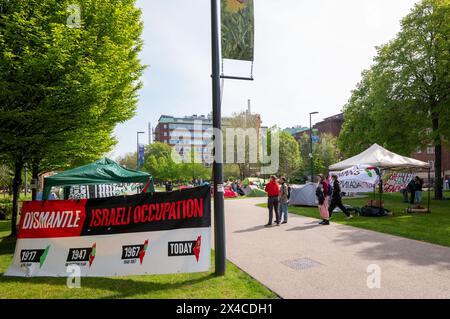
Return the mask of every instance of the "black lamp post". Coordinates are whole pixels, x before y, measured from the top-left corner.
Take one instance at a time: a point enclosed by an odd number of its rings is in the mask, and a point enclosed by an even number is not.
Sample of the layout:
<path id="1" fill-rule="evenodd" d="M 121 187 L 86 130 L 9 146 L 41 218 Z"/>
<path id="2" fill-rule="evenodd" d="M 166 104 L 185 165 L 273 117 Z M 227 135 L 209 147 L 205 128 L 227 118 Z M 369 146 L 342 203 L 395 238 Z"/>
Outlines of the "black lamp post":
<path id="1" fill-rule="evenodd" d="M 310 159 L 310 163 L 311 181 L 313 184 L 314 180 L 314 168 L 313 153 L 313 149 L 312 130 L 312 115 L 317 114 L 319 113 L 317 112 L 311 112 L 310 114 L 309 112 L 310 122 L 310 131 L 309 129 L 310 137 L 310 151 L 309 155 Z"/>
<path id="2" fill-rule="evenodd" d="M 223 142 L 220 136 L 214 136 L 214 152 L 216 157 L 213 163 L 214 199 L 214 207 L 215 261 L 215 271 L 216 275 L 221 276 L 225 275 L 226 265 L 225 229 L 224 210 L 223 169 L 222 159 L 217 159 L 217 155 L 222 153 Z M 219 9 L 217 0 L 211 0 L 211 27 L 212 61 L 212 112 L 213 128 L 217 130 L 221 130 L 221 99 L 220 76 L 220 62 L 219 39 L 219 19 L 218 17 Z"/>

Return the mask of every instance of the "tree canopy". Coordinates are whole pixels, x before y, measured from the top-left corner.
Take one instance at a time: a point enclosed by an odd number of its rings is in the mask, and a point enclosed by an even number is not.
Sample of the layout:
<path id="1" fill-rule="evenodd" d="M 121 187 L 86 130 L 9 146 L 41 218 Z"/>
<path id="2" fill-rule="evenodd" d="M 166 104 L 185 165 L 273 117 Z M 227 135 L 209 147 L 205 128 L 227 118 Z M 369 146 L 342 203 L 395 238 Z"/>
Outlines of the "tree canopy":
<path id="1" fill-rule="evenodd" d="M 142 46 L 141 34 L 142 30 L 141 11 L 135 7 L 135 0 L 79 0 L 75 6 L 72 0 L 7 0 L 1 0 L 0 5 L 0 119 L 0 160 L 14 167 L 15 176 L 14 189 L 19 189 L 21 182 L 20 177 L 23 164 L 32 165 L 34 177 L 38 172 L 79 165 L 97 159 L 110 150 L 116 142 L 112 134 L 117 123 L 123 122 L 133 117 L 137 105 L 138 91 L 141 87 L 140 77 L 144 68 L 138 56 Z"/>
<path id="2" fill-rule="evenodd" d="M 371 68 L 363 72 L 361 81 L 353 92 L 351 97 L 344 108 L 345 120 L 339 140 L 340 149 L 347 156 L 351 156 L 362 151 L 375 142 L 395 152 L 408 156 L 417 149 L 432 145 L 435 149 L 435 180 L 436 198 L 442 198 L 442 169 L 441 162 L 442 146 L 450 141 L 449 121 L 450 113 L 449 89 L 450 85 L 449 66 L 450 56 L 450 0 L 423 0 L 414 7 L 411 12 L 402 20 L 400 33 L 391 41 L 377 48 L 378 53 Z"/>

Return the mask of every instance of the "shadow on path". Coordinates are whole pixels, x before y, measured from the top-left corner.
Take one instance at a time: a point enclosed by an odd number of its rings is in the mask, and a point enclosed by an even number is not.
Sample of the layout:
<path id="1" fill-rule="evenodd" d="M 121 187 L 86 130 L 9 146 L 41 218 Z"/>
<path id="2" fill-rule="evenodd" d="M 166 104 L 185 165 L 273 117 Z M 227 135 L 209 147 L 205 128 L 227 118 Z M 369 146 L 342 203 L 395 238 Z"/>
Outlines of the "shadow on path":
<path id="1" fill-rule="evenodd" d="M 257 225 L 259 226 L 255 226 L 245 229 L 234 231 L 234 233 L 245 233 L 257 231 L 273 227 L 277 227 L 276 226 L 266 227 L 263 225 Z"/>
<path id="2" fill-rule="evenodd" d="M 388 235 L 371 231 L 361 230 L 354 228 L 350 229 L 346 228 L 341 228 L 339 236 L 334 242 L 339 244 L 348 246 L 353 245 L 357 245 L 363 243 L 368 243 L 372 245 L 365 245 L 357 254 L 366 259 L 377 260 L 388 260 L 392 261 L 399 260 L 407 261 L 409 264 L 419 266 L 437 266 L 441 270 L 447 272 L 441 274 L 450 278 L 450 248 L 418 241 L 395 236 Z"/>
<path id="3" fill-rule="evenodd" d="M 326 226 L 322 226 L 317 223 L 313 223 L 315 224 L 311 224 L 304 226 L 299 226 L 288 229 L 286 230 L 289 231 L 302 231 L 312 229 L 314 229 L 318 227 L 324 227 Z"/>

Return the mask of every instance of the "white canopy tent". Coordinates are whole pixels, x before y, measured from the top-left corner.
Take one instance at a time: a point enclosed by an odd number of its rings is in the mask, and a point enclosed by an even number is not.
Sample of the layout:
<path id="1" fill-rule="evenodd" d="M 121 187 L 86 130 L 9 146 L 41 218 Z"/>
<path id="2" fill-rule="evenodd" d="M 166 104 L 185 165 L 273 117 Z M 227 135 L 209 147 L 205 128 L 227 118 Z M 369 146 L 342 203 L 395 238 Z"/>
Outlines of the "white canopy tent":
<path id="1" fill-rule="evenodd" d="M 329 171 L 340 171 L 354 166 L 363 165 L 375 166 L 381 169 L 401 169 L 416 168 L 427 169 L 431 166 L 428 163 L 396 154 L 386 149 L 375 143 L 365 151 L 355 156 L 330 166 Z"/>
<path id="2" fill-rule="evenodd" d="M 428 169 L 428 175 L 430 180 L 430 165 L 428 163 L 394 153 L 386 149 L 375 143 L 370 147 L 361 153 L 355 156 L 335 164 L 329 166 L 329 171 L 340 171 L 354 166 L 367 165 L 376 167 L 381 170 L 392 169 Z M 430 205 L 430 186 L 428 189 L 428 212 Z M 382 190 L 382 181 L 380 178 L 380 202 L 381 204 Z"/>

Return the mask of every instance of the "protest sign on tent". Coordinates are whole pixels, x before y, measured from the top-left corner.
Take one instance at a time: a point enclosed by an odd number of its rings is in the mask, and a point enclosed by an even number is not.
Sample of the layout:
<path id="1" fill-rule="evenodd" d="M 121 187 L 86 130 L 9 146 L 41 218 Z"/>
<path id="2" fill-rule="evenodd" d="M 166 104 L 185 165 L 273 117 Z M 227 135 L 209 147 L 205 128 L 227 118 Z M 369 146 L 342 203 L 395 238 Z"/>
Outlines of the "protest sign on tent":
<path id="1" fill-rule="evenodd" d="M 379 176 L 377 172 L 377 168 L 375 167 L 365 165 L 363 166 L 354 166 L 341 171 L 330 172 L 330 175 L 337 175 L 339 182 L 340 180 L 341 192 L 369 192 L 373 191 L 375 187 L 379 182 Z"/>
<path id="2" fill-rule="evenodd" d="M 388 177 L 386 181 L 384 181 L 383 185 L 383 189 L 385 193 L 394 193 L 399 192 L 402 188 L 406 188 L 409 182 L 414 178 L 414 174 L 410 173 L 393 172 L 392 174 L 388 175 Z"/>

